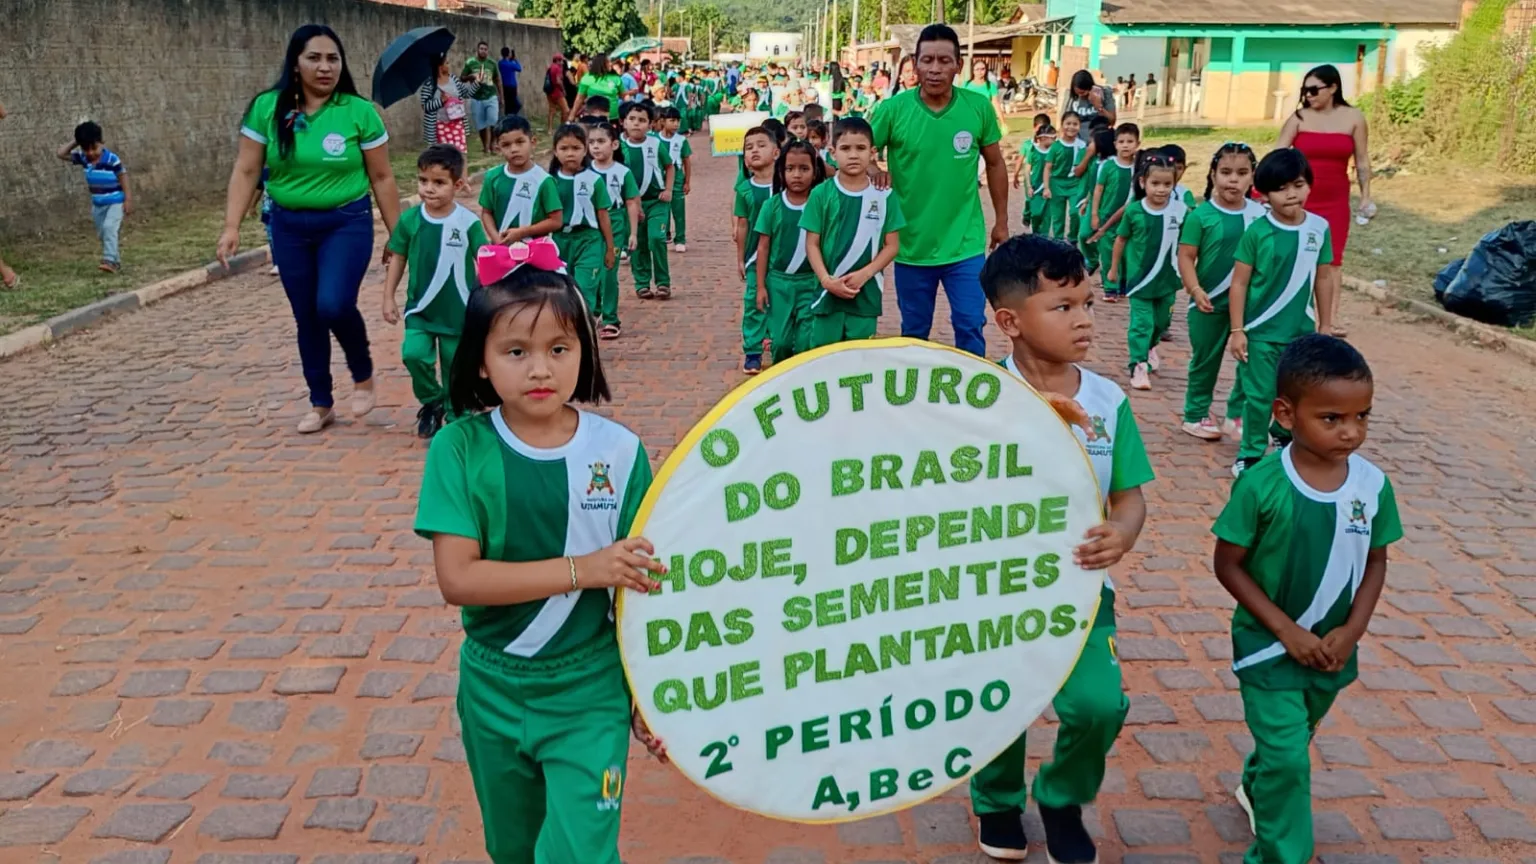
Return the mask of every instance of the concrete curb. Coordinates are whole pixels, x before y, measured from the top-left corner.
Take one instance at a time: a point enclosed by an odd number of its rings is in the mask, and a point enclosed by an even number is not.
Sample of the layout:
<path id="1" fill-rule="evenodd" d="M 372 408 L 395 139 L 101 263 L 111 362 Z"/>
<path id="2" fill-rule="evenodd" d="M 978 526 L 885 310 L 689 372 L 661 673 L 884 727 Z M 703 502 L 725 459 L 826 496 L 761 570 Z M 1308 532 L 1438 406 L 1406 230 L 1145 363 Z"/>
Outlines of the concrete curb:
<path id="1" fill-rule="evenodd" d="M 89 328 L 110 317 L 134 311 L 180 293 L 245 273 L 266 265 L 270 260 L 269 246 L 261 246 L 235 255 L 227 268 L 215 261 L 206 265 L 130 291 L 120 293 L 58 315 L 39 325 L 34 325 L 0 337 L 0 359 L 11 357 L 55 342 L 70 334 Z M 413 195 L 401 200 L 402 211 L 420 203 L 419 196 Z M 468 179 L 471 185 L 481 182 L 489 169 L 480 169 Z"/>
<path id="2" fill-rule="evenodd" d="M 1429 317 L 1457 334 L 1468 338 L 1481 347 L 1512 355 L 1532 365 L 1536 365 L 1536 343 L 1491 326 L 1458 316 L 1430 303 L 1402 296 L 1385 288 L 1354 277 L 1344 276 L 1343 281 L 1345 287 L 1387 304 Z"/>

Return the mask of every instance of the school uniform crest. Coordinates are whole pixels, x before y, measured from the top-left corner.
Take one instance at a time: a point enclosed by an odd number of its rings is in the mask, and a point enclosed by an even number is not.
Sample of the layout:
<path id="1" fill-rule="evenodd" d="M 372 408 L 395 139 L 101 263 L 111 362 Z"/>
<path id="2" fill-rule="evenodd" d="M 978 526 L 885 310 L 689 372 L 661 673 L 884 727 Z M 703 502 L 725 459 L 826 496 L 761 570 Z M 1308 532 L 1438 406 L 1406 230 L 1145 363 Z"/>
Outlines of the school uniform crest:
<path id="1" fill-rule="evenodd" d="M 346 141 L 345 137 L 338 133 L 330 133 L 322 140 L 322 146 L 325 153 L 333 157 L 339 157 L 344 153 L 346 146 Z"/>
<path id="2" fill-rule="evenodd" d="M 622 766 L 612 765 L 604 770 L 601 782 L 600 796 L 596 804 L 598 811 L 610 811 L 619 809 L 624 782 Z"/>
<path id="3" fill-rule="evenodd" d="M 1095 440 L 1107 443 L 1112 443 L 1110 435 L 1107 429 L 1106 420 L 1101 416 L 1095 415 L 1090 418 L 1090 422 L 1093 429 Z"/>
<path id="4" fill-rule="evenodd" d="M 1358 497 L 1349 502 L 1350 514 L 1345 529 L 1346 533 L 1365 536 L 1369 536 L 1371 532 L 1369 518 L 1366 511 L 1366 504 Z"/>
<path id="5" fill-rule="evenodd" d="M 1318 235 L 1315 231 L 1308 231 L 1306 237 L 1304 251 L 1308 253 L 1314 253 L 1320 251 L 1320 239 Z"/>
<path id="6" fill-rule="evenodd" d="M 455 227 L 450 230 L 449 234 L 444 244 L 449 247 L 462 248 L 465 246 L 465 240 L 460 228 Z"/>
<path id="7" fill-rule="evenodd" d="M 601 462 L 597 462 L 590 465 L 591 479 L 587 489 L 587 496 L 600 492 L 605 492 L 610 495 L 617 494 L 609 476 L 610 470 L 608 464 Z"/>
<path id="8" fill-rule="evenodd" d="M 954 136 L 952 141 L 954 149 L 957 154 L 967 154 L 971 149 L 975 137 L 968 131 L 958 131 Z"/>
<path id="9" fill-rule="evenodd" d="M 530 199 L 533 197 L 533 189 L 531 184 L 518 184 L 514 193 L 515 198 Z"/>

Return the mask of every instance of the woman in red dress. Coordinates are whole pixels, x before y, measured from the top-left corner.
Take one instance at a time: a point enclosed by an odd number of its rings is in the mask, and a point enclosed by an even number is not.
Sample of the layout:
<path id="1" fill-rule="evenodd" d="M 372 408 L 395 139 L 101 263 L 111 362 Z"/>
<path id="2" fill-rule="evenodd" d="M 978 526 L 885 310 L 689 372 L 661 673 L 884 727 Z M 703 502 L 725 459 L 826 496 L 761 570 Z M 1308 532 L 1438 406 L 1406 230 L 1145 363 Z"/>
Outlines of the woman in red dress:
<path id="1" fill-rule="evenodd" d="M 1370 170 L 1367 123 L 1363 114 L 1343 98 L 1339 71 L 1334 65 L 1321 65 L 1307 72 L 1301 90 L 1300 106 L 1286 122 L 1279 135 L 1276 147 L 1293 147 L 1305 155 L 1313 170 L 1314 182 L 1305 209 L 1326 219 L 1329 225 L 1334 256 L 1327 278 L 1333 279 L 1335 306 L 1338 302 L 1340 283 L 1339 267 L 1342 262 L 1353 215 L 1350 204 L 1349 162 L 1353 157 L 1361 196 L 1358 212 L 1368 217 L 1375 209 L 1370 196 Z M 1335 307 L 1332 315 L 1334 335 L 1344 336 L 1345 332 Z"/>

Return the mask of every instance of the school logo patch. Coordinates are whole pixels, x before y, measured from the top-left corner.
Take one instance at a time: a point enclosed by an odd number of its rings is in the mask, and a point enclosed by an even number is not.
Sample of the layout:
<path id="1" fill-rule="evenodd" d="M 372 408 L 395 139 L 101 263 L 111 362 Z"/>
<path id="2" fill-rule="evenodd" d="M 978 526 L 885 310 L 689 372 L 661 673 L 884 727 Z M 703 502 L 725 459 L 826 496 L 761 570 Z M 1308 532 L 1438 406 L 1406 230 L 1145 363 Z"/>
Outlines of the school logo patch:
<path id="1" fill-rule="evenodd" d="M 525 199 L 530 199 L 534 196 L 531 184 L 523 184 L 518 184 L 515 188 L 514 197 Z"/>
<path id="2" fill-rule="evenodd" d="M 457 228 L 452 228 L 444 244 L 449 247 L 456 247 L 461 248 L 465 246 L 465 241 L 462 235 L 461 229 Z"/>
<path id="3" fill-rule="evenodd" d="M 611 495 L 616 493 L 609 476 L 610 469 L 606 463 L 596 462 L 588 466 L 591 473 L 591 478 L 586 494 L 590 496 L 597 492 L 605 491 Z"/>
<path id="4" fill-rule="evenodd" d="M 1102 441 L 1106 443 L 1112 443 L 1109 433 L 1108 433 L 1105 419 L 1101 416 L 1093 415 L 1090 419 L 1096 441 Z"/>
<path id="5" fill-rule="evenodd" d="M 883 215 L 880 201 L 876 200 L 870 200 L 866 211 L 863 218 L 867 219 L 878 220 L 883 219 Z"/>
<path id="6" fill-rule="evenodd" d="M 971 149 L 974 139 L 972 133 L 965 131 L 960 131 L 955 134 L 952 141 L 955 152 L 962 155 L 969 153 Z"/>
<path id="7" fill-rule="evenodd" d="M 578 195 L 585 197 L 590 193 L 590 184 L 583 182 L 578 184 L 577 191 Z"/>
<path id="8" fill-rule="evenodd" d="M 1320 239 L 1316 232 L 1308 231 L 1306 237 L 1304 251 L 1310 253 L 1320 251 Z"/>
<path id="9" fill-rule="evenodd" d="M 600 796 L 596 804 L 597 810 L 605 812 L 619 810 L 624 781 L 622 766 L 612 765 L 603 772 L 601 783 Z"/>
<path id="10" fill-rule="evenodd" d="M 1346 533 L 1368 536 L 1370 532 L 1369 521 L 1366 512 L 1366 506 L 1364 502 L 1357 498 L 1350 502 L 1350 514 L 1346 528 Z"/>
<path id="11" fill-rule="evenodd" d="M 346 140 L 344 136 L 338 133 L 330 133 L 322 140 L 322 145 L 324 152 L 330 156 L 335 157 L 341 156 L 344 152 L 346 147 Z"/>

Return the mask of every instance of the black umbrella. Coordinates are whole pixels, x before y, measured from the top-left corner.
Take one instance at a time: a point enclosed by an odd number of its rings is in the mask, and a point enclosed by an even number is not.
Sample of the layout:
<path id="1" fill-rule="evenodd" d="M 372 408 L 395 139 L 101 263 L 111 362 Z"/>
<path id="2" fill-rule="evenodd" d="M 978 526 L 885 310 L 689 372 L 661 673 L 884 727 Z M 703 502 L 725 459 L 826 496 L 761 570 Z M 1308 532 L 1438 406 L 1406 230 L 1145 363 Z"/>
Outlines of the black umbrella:
<path id="1" fill-rule="evenodd" d="M 386 107 L 417 92 L 423 83 L 437 75 L 436 58 L 445 56 L 456 38 L 446 27 L 420 27 L 412 30 L 394 40 L 382 53 L 374 71 L 372 94 L 373 101 Z"/>

